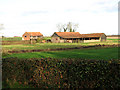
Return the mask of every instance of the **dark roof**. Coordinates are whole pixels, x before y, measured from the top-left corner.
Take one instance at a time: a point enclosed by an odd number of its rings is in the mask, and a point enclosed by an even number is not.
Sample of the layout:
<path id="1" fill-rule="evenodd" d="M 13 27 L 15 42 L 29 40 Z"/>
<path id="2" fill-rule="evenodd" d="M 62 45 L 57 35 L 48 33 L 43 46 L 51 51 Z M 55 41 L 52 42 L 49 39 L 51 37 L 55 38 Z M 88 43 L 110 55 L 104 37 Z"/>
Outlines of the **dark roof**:
<path id="1" fill-rule="evenodd" d="M 56 34 L 61 37 L 64 38 L 80 38 L 81 36 L 79 32 L 56 32 L 53 34 Z"/>
<path id="2" fill-rule="evenodd" d="M 32 36 L 44 36 L 39 32 L 25 32 L 31 35 Z"/>

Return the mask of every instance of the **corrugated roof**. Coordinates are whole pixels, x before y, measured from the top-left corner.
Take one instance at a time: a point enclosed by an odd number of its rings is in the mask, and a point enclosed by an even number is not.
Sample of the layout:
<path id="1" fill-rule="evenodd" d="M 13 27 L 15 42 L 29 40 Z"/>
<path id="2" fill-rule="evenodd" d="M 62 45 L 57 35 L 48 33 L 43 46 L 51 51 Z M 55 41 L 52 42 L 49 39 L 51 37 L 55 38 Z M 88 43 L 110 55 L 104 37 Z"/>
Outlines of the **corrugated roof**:
<path id="1" fill-rule="evenodd" d="M 84 36 L 84 38 L 91 37 L 101 37 L 101 35 L 105 34 L 103 33 L 94 33 L 90 34 L 81 34 L 83 38 Z"/>
<path id="2" fill-rule="evenodd" d="M 44 36 L 39 32 L 26 32 L 32 36 Z"/>
<path id="3" fill-rule="evenodd" d="M 79 32 L 55 32 L 57 35 L 63 38 L 80 38 L 81 36 Z"/>

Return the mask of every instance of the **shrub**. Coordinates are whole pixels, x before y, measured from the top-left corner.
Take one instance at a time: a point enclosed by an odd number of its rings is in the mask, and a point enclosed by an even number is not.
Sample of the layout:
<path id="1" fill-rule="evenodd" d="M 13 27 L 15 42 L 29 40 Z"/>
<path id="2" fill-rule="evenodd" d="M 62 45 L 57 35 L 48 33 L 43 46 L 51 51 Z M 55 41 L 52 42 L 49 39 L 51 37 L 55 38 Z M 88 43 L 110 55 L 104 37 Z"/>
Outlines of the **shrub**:
<path id="1" fill-rule="evenodd" d="M 119 63 L 120 61 L 111 60 L 107 61 L 103 61 L 81 60 L 65 59 L 61 60 L 49 58 L 42 59 L 34 59 L 36 58 L 31 59 L 27 59 L 9 58 L 5 58 L 7 59 L 3 59 L 3 83 L 4 81 L 3 86 L 6 87 L 10 86 L 9 82 L 8 84 L 7 81 L 8 79 L 12 83 L 15 81 L 20 83 L 16 85 L 22 85 L 22 87 L 31 86 L 29 87 L 40 88 L 48 88 L 52 87 L 57 88 L 99 88 L 103 89 L 108 88 L 116 88 L 120 87 L 119 68 Z M 14 86 L 13 84 L 11 85 Z"/>
<path id="2" fill-rule="evenodd" d="M 36 43 L 41 43 L 42 42 L 42 38 L 37 38 Z"/>

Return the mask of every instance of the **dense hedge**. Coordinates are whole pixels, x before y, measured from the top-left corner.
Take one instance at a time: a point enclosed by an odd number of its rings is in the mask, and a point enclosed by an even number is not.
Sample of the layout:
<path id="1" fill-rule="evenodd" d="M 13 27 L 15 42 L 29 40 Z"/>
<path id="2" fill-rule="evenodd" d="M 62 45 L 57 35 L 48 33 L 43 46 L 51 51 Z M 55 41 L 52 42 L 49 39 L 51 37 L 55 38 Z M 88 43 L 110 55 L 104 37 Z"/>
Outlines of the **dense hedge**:
<path id="1" fill-rule="evenodd" d="M 81 60 L 65 59 L 61 60 L 48 58 L 44 59 L 27 59 L 9 58 L 5 58 L 7 59 L 3 59 L 3 73 L 2 71 L 3 77 L 2 75 L 3 81 L 3 88 L 51 88 L 49 87 L 58 88 L 116 88 L 120 87 L 120 77 L 119 79 L 120 73 L 119 74 L 120 69 L 120 62 L 118 61 L 111 60 L 107 61 L 87 60 Z"/>

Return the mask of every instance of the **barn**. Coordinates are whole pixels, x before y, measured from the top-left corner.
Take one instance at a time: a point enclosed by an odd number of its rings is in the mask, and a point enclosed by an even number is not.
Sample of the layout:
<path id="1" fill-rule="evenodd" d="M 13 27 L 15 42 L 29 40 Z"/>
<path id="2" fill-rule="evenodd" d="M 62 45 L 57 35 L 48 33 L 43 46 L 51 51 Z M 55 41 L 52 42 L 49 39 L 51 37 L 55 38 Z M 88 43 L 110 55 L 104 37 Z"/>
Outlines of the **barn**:
<path id="1" fill-rule="evenodd" d="M 36 40 L 38 38 L 42 38 L 44 36 L 39 32 L 25 32 L 22 36 L 22 40 Z"/>
<path id="2" fill-rule="evenodd" d="M 81 34 L 84 42 L 95 42 L 106 41 L 106 37 L 108 37 L 103 33 L 94 33 L 90 34 Z"/>
<path id="3" fill-rule="evenodd" d="M 68 43 L 66 42 L 73 43 L 88 42 L 95 42 L 106 41 L 106 35 L 104 33 L 100 33 L 86 34 L 81 34 L 78 32 L 54 32 L 54 33 L 51 37 L 51 41 L 54 43 Z"/>
<path id="4" fill-rule="evenodd" d="M 53 43 L 63 43 L 68 42 L 72 43 L 75 42 L 79 42 L 82 37 L 81 36 L 79 32 L 56 32 L 52 35 L 51 40 Z"/>

